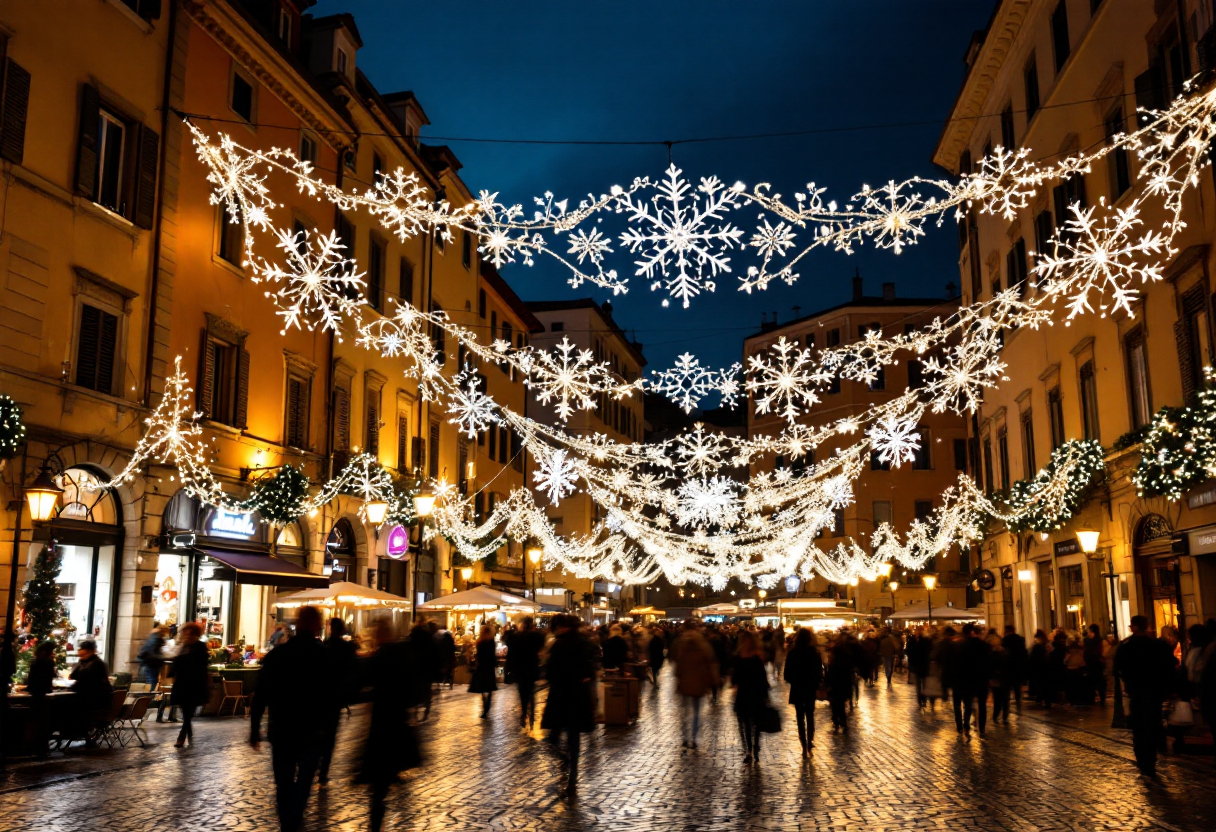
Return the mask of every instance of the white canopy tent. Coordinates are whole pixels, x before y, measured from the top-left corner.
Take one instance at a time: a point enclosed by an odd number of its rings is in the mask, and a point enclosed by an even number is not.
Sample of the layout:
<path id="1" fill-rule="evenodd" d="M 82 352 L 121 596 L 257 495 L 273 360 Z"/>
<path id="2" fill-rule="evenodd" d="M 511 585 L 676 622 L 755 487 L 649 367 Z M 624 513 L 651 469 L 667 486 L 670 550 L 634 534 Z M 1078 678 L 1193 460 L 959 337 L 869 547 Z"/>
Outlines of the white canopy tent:
<path id="1" fill-rule="evenodd" d="M 933 606 L 932 611 L 932 621 L 983 621 L 987 618 L 984 613 L 979 611 L 946 606 Z M 929 608 L 925 605 L 916 605 L 899 609 L 890 616 L 891 620 L 902 621 L 929 621 Z"/>
<path id="2" fill-rule="evenodd" d="M 351 582 L 336 582 L 326 587 L 308 590 L 281 598 L 274 606 L 281 608 L 296 608 L 304 606 L 313 606 L 326 608 L 349 607 L 360 609 L 409 609 L 412 605 L 408 599 L 380 590 L 364 586 Z"/>
<path id="3" fill-rule="evenodd" d="M 527 612 L 534 613 L 540 610 L 540 606 L 521 597 L 500 591 L 487 586 L 478 586 L 471 589 L 439 597 L 419 605 L 419 610 L 444 611 L 489 611 L 502 610 L 510 612 Z"/>

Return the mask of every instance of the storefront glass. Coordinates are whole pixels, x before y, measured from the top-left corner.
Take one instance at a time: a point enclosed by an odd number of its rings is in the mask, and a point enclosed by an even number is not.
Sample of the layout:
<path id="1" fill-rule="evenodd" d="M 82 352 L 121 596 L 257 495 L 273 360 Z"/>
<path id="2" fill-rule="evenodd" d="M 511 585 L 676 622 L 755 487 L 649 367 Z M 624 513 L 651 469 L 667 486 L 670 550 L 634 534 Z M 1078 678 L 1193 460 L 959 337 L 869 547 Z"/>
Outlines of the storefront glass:
<path id="1" fill-rule="evenodd" d="M 1088 625 L 1082 564 L 1072 566 L 1060 567 L 1059 571 L 1061 592 L 1064 602 L 1063 629 L 1080 632 Z"/>
<path id="2" fill-rule="evenodd" d="M 63 560 L 58 582 L 68 617 L 74 629 L 73 644 L 90 635 L 97 641 L 99 650 L 104 659 L 109 633 L 115 552 L 114 545 L 92 547 L 58 544 Z"/>
<path id="3" fill-rule="evenodd" d="M 158 555 L 156 581 L 154 587 L 154 615 L 156 622 L 168 626 L 172 635 L 176 638 L 177 629 L 184 619 L 184 601 L 187 590 L 189 558 L 172 554 L 162 554 Z"/>

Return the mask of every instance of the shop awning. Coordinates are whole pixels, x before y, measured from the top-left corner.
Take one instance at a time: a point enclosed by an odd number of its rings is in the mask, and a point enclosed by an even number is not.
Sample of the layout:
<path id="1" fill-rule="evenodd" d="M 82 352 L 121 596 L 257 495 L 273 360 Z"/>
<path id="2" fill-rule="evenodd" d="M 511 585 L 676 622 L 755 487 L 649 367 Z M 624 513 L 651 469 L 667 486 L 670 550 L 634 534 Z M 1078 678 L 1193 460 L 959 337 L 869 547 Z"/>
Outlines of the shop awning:
<path id="1" fill-rule="evenodd" d="M 941 607 L 935 606 L 932 609 L 932 620 L 937 621 L 982 621 L 986 618 L 983 613 L 979 611 L 945 606 Z M 928 620 L 930 610 L 924 605 L 920 605 L 902 608 L 889 617 L 894 620 Z"/>
<path id="2" fill-rule="evenodd" d="M 421 610 L 485 611 L 503 609 L 535 612 L 539 609 L 537 605 L 524 598 L 505 593 L 487 586 L 476 586 L 471 589 L 439 597 L 420 605 Z"/>
<path id="3" fill-rule="evenodd" d="M 308 590 L 281 598 L 274 605 L 279 608 L 295 608 L 303 606 L 317 606 L 331 608 L 338 606 L 346 606 L 367 609 L 387 608 L 394 609 L 407 609 L 411 606 L 408 599 L 380 590 L 348 582 L 336 582 L 324 588 Z"/>
<path id="4" fill-rule="evenodd" d="M 199 549 L 206 556 L 230 568 L 236 573 L 235 580 L 237 584 L 303 588 L 326 588 L 330 582 L 328 577 L 314 574 L 295 564 L 268 555 Z"/>

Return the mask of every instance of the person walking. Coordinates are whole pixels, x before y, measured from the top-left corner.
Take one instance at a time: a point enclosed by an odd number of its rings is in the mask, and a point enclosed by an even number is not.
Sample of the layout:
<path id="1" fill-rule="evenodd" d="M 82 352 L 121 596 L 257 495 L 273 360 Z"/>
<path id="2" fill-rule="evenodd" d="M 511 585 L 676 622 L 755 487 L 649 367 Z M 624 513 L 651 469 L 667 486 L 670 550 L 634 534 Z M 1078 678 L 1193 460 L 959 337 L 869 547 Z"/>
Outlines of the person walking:
<path id="1" fill-rule="evenodd" d="M 1157 752 L 1162 730 L 1162 703 L 1172 691 L 1172 683 L 1175 677 L 1176 663 L 1172 650 L 1164 641 L 1154 638 L 1148 631 L 1148 622 L 1146 616 L 1136 615 L 1130 621 L 1131 635 L 1118 646 L 1115 658 L 1115 670 L 1121 680 L 1129 701 L 1128 723 L 1132 731 L 1134 753 L 1137 767 L 1146 777 L 1155 777 Z"/>
<path id="2" fill-rule="evenodd" d="M 846 705 L 852 700 L 858 665 L 857 661 L 858 651 L 855 640 L 843 632 L 836 640 L 830 651 L 830 658 L 826 673 L 829 701 L 831 708 L 833 731 L 843 730 L 847 735 L 848 729 Z"/>
<path id="3" fill-rule="evenodd" d="M 768 696 L 769 682 L 758 638 L 751 630 L 745 630 L 739 633 L 732 678 L 732 685 L 736 691 L 734 708 L 744 749 L 744 765 L 759 761 L 760 733 L 758 725 L 758 717 L 761 710 L 769 705 Z"/>
<path id="4" fill-rule="evenodd" d="M 329 780 L 329 772 L 336 741 L 342 711 L 354 700 L 357 689 L 356 664 L 357 660 L 355 644 L 345 638 L 347 628 L 342 618 L 332 618 L 329 623 L 329 637 L 324 641 L 327 663 L 327 670 L 335 680 L 333 690 L 334 698 L 327 710 L 326 716 L 324 741 L 319 762 L 318 782 L 319 788 L 327 788 Z"/>
<path id="5" fill-rule="evenodd" d="M 923 709 L 929 701 L 926 691 L 926 682 L 929 677 L 931 669 L 931 662 L 932 642 L 926 629 L 922 629 L 920 632 L 909 637 L 907 649 L 908 669 L 915 679 L 918 707 Z"/>
<path id="6" fill-rule="evenodd" d="M 422 708 L 421 722 L 429 718 L 433 696 L 433 687 L 440 675 L 439 645 L 430 629 L 429 623 L 420 618 L 415 621 L 409 635 L 409 640 L 415 664 L 412 681 L 415 686 L 413 697 L 418 706 Z"/>
<path id="7" fill-rule="evenodd" d="M 962 628 L 962 638 L 955 655 L 956 664 L 952 679 L 956 720 L 959 736 L 970 741 L 973 713 L 981 739 L 985 734 L 987 711 L 987 700 L 992 670 L 991 648 L 981 636 L 981 632 L 973 622 L 966 622 Z M 962 703 L 961 716 L 959 709 L 960 699 Z"/>
<path id="8" fill-rule="evenodd" d="M 654 626 L 651 630 L 651 636 L 647 644 L 647 657 L 654 691 L 659 689 L 659 678 L 665 659 L 665 639 L 661 630 Z"/>
<path id="9" fill-rule="evenodd" d="M 159 683 L 161 673 L 166 664 L 165 647 L 169 628 L 163 625 L 156 624 L 141 647 L 137 657 L 139 664 L 139 681 L 149 685 L 149 689 L 154 691 Z"/>
<path id="10" fill-rule="evenodd" d="M 481 694 L 482 708 L 480 718 L 484 719 L 488 718 L 492 702 L 493 692 L 497 690 L 496 674 L 497 668 L 497 658 L 494 625 L 487 623 L 482 625 L 475 649 L 475 665 L 468 691 Z"/>
<path id="11" fill-rule="evenodd" d="M 295 635 L 266 654 L 262 661 L 254 696 L 250 724 L 250 745 L 255 751 L 260 749 L 261 725 L 265 712 L 270 711 L 268 738 L 271 744 L 272 763 L 276 792 L 276 808 L 282 832 L 295 832 L 301 828 L 309 794 L 322 752 L 326 716 L 335 698 L 334 688 L 338 682 L 327 670 L 326 650 L 319 637 L 322 631 L 322 615 L 315 607 L 301 607 L 298 612 Z"/>
<path id="12" fill-rule="evenodd" d="M 377 650 L 368 660 L 367 675 L 371 716 L 359 766 L 358 781 L 371 787 L 369 829 L 378 832 L 382 829 L 387 807 L 386 799 L 390 786 L 397 781 L 401 772 L 421 765 L 422 759 L 414 729 L 409 725 L 410 706 L 417 705 L 421 686 L 415 677 L 431 672 L 417 654 L 418 644 L 414 637 L 415 626 L 406 642 L 396 640 L 389 621 L 381 620 L 376 629 Z M 432 677 L 427 674 L 428 686 Z"/>
<path id="13" fill-rule="evenodd" d="M 793 644 L 785 658 L 784 679 L 790 686 L 789 703 L 794 705 L 798 734 L 804 758 L 811 757 L 815 728 L 814 714 L 818 690 L 823 678 L 823 663 L 814 634 L 810 629 L 800 627 L 795 634 Z"/>
<path id="14" fill-rule="evenodd" d="M 684 710 L 690 712 L 683 722 L 683 745 L 687 748 L 696 749 L 700 725 L 701 698 L 715 689 L 719 681 L 719 670 L 710 644 L 698 629 L 696 623 L 691 619 L 685 621 L 681 633 L 674 641 L 670 652 L 677 681 L 677 691 L 682 698 Z"/>
<path id="15" fill-rule="evenodd" d="M 1015 705 L 1017 712 L 1021 714 L 1022 698 L 1022 687 L 1026 680 L 1028 657 L 1025 638 L 1016 632 L 1014 625 L 1006 625 L 1001 643 L 1005 655 L 1002 667 L 1002 685 L 1008 688 L 1008 693 Z M 1009 710 L 1006 708 L 1003 715 L 1005 724 L 1008 723 Z"/>
<path id="16" fill-rule="evenodd" d="M 179 629 L 181 646 L 172 663 L 173 682 L 171 692 L 171 704 L 181 710 L 182 724 L 175 747 L 182 748 L 186 743 L 193 744 L 193 720 L 195 709 L 205 704 L 209 696 L 209 652 L 205 644 L 201 643 L 202 627 L 198 622 L 188 622 Z"/>
<path id="17" fill-rule="evenodd" d="M 520 703 L 520 725 L 530 729 L 535 723 L 535 688 L 540 672 L 540 654 L 544 647 L 544 636 L 537 630 L 532 616 L 524 616 L 520 622 L 520 626 L 509 644 L 506 659 L 507 667 L 517 687 Z"/>
<path id="18" fill-rule="evenodd" d="M 603 653 L 602 667 L 606 670 L 621 670 L 629 659 L 629 645 L 623 636 L 620 624 L 613 624 L 608 631 L 608 637 L 604 640 L 602 649 Z"/>
<path id="19" fill-rule="evenodd" d="M 887 689 L 892 688 L 892 679 L 896 658 L 899 653 L 899 641 L 889 628 L 886 628 L 878 643 L 878 650 L 886 680 Z"/>
<path id="20" fill-rule="evenodd" d="M 595 707 L 592 686 L 594 682 L 595 668 L 591 650 L 580 635 L 578 617 L 563 614 L 554 617 L 551 624 L 555 637 L 548 650 L 545 672 L 549 692 L 541 724 L 543 730 L 549 731 L 549 741 L 555 746 L 559 745 L 562 734 L 567 737 L 567 749 L 563 759 L 568 769 L 567 789 L 571 792 L 576 788 L 581 734 L 595 730 Z"/>
<path id="21" fill-rule="evenodd" d="M 1103 640 L 1098 624 L 1092 624 L 1087 628 L 1087 633 L 1083 640 L 1083 653 L 1086 695 L 1084 704 L 1093 704 L 1096 695 L 1101 705 L 1105 706 L 1107 695 L 1103 657 Z"/>

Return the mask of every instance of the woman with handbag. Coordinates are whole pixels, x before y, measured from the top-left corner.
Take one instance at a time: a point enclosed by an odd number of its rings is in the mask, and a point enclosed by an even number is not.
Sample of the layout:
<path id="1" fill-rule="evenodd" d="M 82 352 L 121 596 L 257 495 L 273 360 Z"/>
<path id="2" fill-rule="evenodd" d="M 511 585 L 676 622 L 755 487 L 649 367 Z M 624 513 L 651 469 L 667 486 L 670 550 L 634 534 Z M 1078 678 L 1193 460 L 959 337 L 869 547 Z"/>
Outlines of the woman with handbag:
<path id="1" fill-rule="evenodd" d="M 823 678 L 823 665 L 814 634 L 810 629 L 803 628 L 796 631 L 793 645 L 785 659 L 784 670 L 784 679 L 790 686 L 789 702 L 794 705 L 799 738 L 804 758 L 810 758 L 815 728 L 814 713 L 819 686 Z"/>
<path id="2" fill-rule="evenodd" d="M 482 719 L 488 718 L 491 705 L 493 692 L 497 690 L 496 676 L 497 656 L 493 624 L 487 623 L 482 625 L 475 649 L 475 664 L 468 692 L 482 694 L 482 711 L 480 715 Z"/>
<path id="3" fill-rule="evenodd" d="M 761 731 L 758 722 L 764 710 L 769 707 L 768 694 L 769 686 L 767 673 L 757 637 L 753 631 L 740 631 L 731 685 L 736 689 L 734 709 L 739 726 L 745 754 L 743 762 L 746 766 L 759 759 L 759 740 Z"/>
<path id="4" fill-rule="evenodd" d="M 181 748 L 186 744 L 193 744 L 193 720 L 195 709 L 205 704 L 209 696 L 209 651 L 201 641 L 202 626 L 196 622 L 187 622 L 180 630 L 181 648 L 172 663 L 173 683 L 170 696 L 172 705 L 181 709 L 184 722 L 174 747 Z"/>

